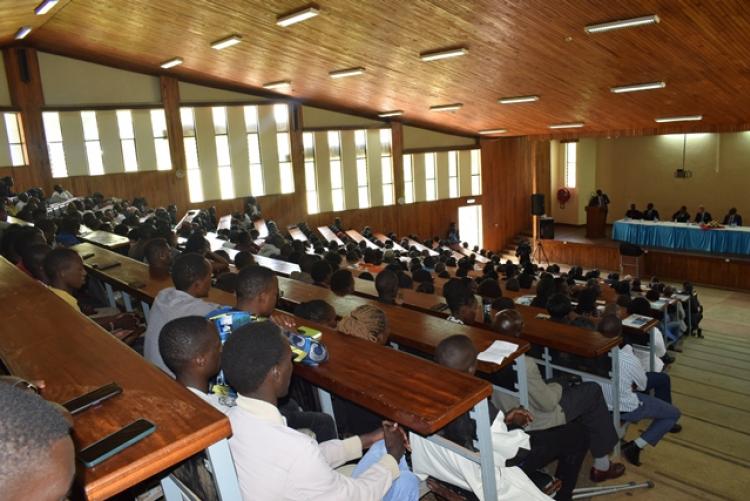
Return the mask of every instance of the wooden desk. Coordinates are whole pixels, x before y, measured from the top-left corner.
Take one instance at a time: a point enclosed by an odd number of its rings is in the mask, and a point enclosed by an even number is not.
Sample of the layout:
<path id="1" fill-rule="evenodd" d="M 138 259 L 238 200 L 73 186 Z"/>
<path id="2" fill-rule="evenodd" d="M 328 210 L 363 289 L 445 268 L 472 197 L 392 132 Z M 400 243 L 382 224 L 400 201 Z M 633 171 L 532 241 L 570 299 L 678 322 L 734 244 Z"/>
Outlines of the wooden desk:
<path id="1" fill-rule="evenodd" d="M 430 256 L 437 256 L 440 254 L 439 253 L 432 249 L 427 247 L 424 245 L 410 238 L 407 238 L 409 245 L 415 247 L 419 252 L 427 251 Z"/>
<path id="2" fill-rule="evenodd" d="M 60 299 L 40 283 L 32 279 L 0 257 L 0 308 L 6 325 L 14 325 L 19 328 L 5 329 L 0 337 L 0 357 L 11 372 L 25 378 L 45 380 L 44 398 L 60 403 L 113 381 L 122 387 L 123 393 L 93 408 L 74 416 L 73 438 L 79 449 L 139 418 L 146 418 L 157 425 L 155 433 L 94 468 L 85 468 L 77 464 L 77 483 L 83 487 L 86 498 L 93 500 L 107 499 L 151 477 L 208 448 L 210 458 L 222 454 L 224 461 L 218 476 L 225 499 L 238 499 L 239 490 L 235 476 L 233 487 L 224 483 L 226 465 L 233 469 L 226 440 L 232 434 L 228 419 L 150 364 L 132 350 Z"/>
<path id="3" fill-rule="evenodd" d="M 266 223 L 264 219 L 260 219 L 255 221 L 254 220 L 254 225 L 259 234 L 258 240 L 259 239 L 264 239 L 269 236 L 269 232 Z"/>
<path id="4" fill-rule="evenodd" d="M 103 231 L 92 231 L 79 235 L 79 238 L 87 242 L 109 249 L 117 249 L 130 245 L 130 240 L 126 237 L 121 236 L 114 233 Z"/>
<path id="5" fill-rule="evenodd" d="M 323 237 L 326 243 L 326 245 L 332 241 L 336 242 L 338 245 L 343 246 L 344 242 L 338 238 L 338 236 L 327 226 L 320 226 L 317 228 Z"/>
<path id="6" fill-rule="evenodd" d="M 452 257 L 454 257 L 457 261 L 465 257 L 463 254 L 447 246 L 441 246 L 440 249 L 442 250 L 446 250 L 450 252 Z"/>
<path id="7" fill-rule="evenodd" d="M 278 259 L 271 258 L 257 255 L 253 255 L 257 264 L 269 268 L 277 274 L 288 278 L 292 273 L 301 271 L 299 265 Z"/>
<path id="8" fill-rule="evenodd" d="M 347 236 L 357 243 L 364 241 L 367 247 L 373 249 L 380 249 L 377 245 L 367 239 L 356 230 L 351 229 L 346 231 Z"/>
<path id="9" fill-rule="evenodd" d="M 397 250 L 401 252 L 409 252 L 405 249 L 396 241 L 389 238 L 382 233 L 374 233 L 374 237 L 385 245 L 389 241 L 393 243 L 393 250 Z"/>
<path id="10" fill-rule="evenodd" d="M 474 252 L 466 247 L 465 249 L 461 244 L 456 244 L 452 246 L 451 245 L 451 249 L 463 255 L 464 256 L 469 257 L 474 256 L 477 263 L 481 263 L 483 264 L 491 261 L 491 260 L 483 256 L 477 252 Z"/>
<path id="11" fill-rule="evenodd" d="M 287 229 L 290 235 L 293 240 L 298 240 L 303 242 L 307 242 L 308 240 L 305 234 L 299 229 L 297 225 L 288 225 Z"/>

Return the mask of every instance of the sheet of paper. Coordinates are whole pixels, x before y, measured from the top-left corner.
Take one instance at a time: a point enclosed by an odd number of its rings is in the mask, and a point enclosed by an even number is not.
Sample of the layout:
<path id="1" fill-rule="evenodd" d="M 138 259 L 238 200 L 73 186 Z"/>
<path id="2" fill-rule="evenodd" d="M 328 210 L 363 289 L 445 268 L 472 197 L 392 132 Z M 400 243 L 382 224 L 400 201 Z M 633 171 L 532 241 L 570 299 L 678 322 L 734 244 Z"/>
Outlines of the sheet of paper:
<path id="1" fill-rule="evenodd" d="M 478 360 L 498 364 L 498 365 L 502 364 L 503 360 L 512 354 L 518 349 L 518 345 L 509 342 L 497 340 L 492 343 L 492 345 L 478 355 Z"/>

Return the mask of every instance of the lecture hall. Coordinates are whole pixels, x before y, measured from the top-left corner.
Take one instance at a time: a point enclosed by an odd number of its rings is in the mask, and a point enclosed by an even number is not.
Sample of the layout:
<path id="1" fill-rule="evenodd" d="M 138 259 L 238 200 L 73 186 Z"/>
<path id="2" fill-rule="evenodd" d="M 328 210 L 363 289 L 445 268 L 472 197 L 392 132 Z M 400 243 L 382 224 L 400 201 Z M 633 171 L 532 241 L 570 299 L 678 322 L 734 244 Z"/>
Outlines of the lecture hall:
<path id="1" fill-rule="evenodd" d="M 750 230 L 741 215 L 750 215 L 750 3 L 746 0 L 517 0 L 160 0 L 15 0 L 0 2 L 0 493 L 2 501 L 326 501 L 745 500 L 750 476 Z"/>

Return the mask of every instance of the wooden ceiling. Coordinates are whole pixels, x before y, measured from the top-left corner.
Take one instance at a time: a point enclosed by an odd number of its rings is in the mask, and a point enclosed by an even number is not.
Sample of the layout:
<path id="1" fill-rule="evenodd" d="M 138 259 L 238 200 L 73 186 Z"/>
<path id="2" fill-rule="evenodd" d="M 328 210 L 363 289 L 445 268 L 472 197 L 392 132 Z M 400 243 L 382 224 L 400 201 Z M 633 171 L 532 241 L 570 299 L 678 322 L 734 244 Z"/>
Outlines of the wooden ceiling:
<path id="1" fill-rule="evenodd" d="M 742 126 L 750 121 L 750 3 L 746 0 L 480 0 L 468 1 L 446 0 L 319 0 L 320 16 L 284 29 L 275 24 L 277 16 L 307 5 L 301 0 L 72 0 L 60 3 L 29 36 L 30 45 L 62 54 L 160 72 L 159 63 L 178 55 L 185 64 L 165 73 L 192 78 L 202 78 L 254 89 L 269 81 L 292 79 L 293 87 L 287 94 L 306 102 L 366 113 L 397 109 L 405 110 L 404 120 L 474 134 L 480 129 L 508 128 L 508 135 L 549 134 L 548 124 L 583 121 L 586 126 L 573 132 L 578 135 L 656 128 L 655 117 L 696 114 L 705 116 L 698 128 Z M 32 11 L 36 1 L 0 0 L 0 44 L 9 41 L 20 24 L 39 23 Z M 583 31 L 587 24 L 637 17 L 656 13 L 662 21 L 657 25 L 590 35 Z M 419 52 L 459 45 L 469 48 L 467 56 L 435 62 L 420 62 Z M 613 86 L 662 80 L 668 84 L 665 89 L 618 95 L 608 90 Z M 244 36 L 240 45 L 218 52 L 209 47 L 210 42 L 235 33 Z M 496 104 L 501 96 L 540 94 L 540 102 L 511 105 Z M 332 80 L 329 71 L 358 66 L 367 68 L 363 76 Z M 463 109 L 453 113 L 430 112 L 429 106 L 461 102 Z"/>

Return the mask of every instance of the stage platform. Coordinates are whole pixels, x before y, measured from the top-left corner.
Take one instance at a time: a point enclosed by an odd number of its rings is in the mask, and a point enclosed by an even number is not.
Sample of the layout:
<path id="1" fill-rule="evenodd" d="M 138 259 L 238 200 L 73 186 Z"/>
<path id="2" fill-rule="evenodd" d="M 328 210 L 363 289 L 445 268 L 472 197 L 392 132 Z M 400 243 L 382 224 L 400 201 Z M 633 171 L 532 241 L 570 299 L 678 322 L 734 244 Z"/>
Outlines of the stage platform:
<path id="1" fill-rule="evenodd" d="M 727 255 L 718 255 L 690 252 L 682 252 L 669 249 L 644 248 L 643 267 L 641 278 L 655 276 L 668 280 L 679 281 L 688 280 L 695 283 L 737 290 L 750 290 L 750 260 L 746 257 Z M 620 271 L 619 242 L 611 240 L 611 226 L 607 226 L 607 238 L 589 239 L 585 238 L 585 227 L 555 224 L 555 240 L 542 240 L 544 249 L 551 263 L 560 263 L 598 269 L 605 271 Z"/>

